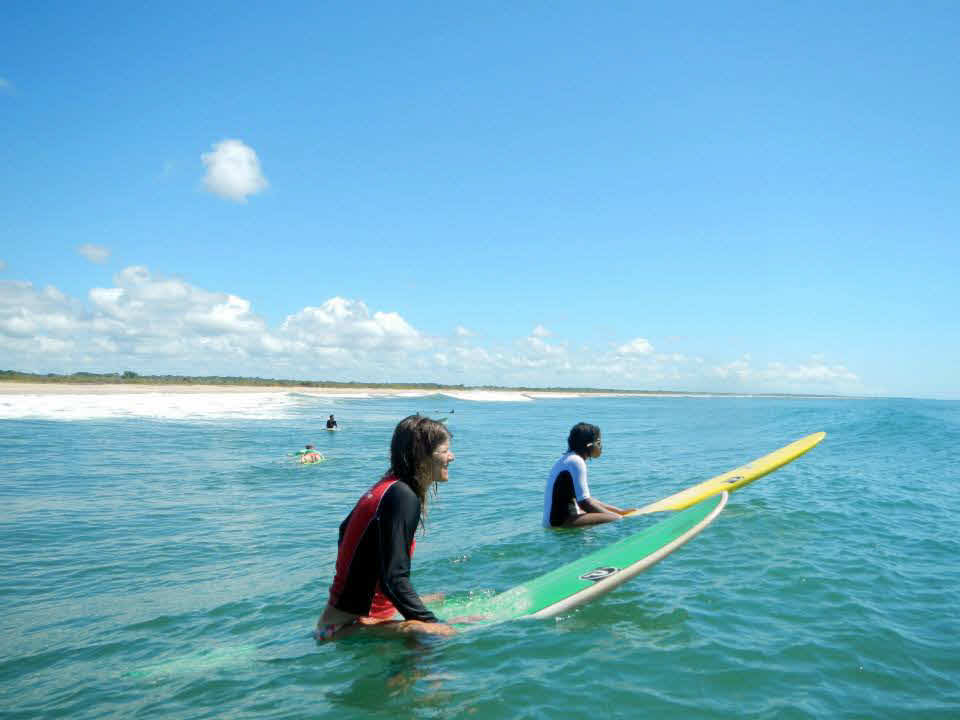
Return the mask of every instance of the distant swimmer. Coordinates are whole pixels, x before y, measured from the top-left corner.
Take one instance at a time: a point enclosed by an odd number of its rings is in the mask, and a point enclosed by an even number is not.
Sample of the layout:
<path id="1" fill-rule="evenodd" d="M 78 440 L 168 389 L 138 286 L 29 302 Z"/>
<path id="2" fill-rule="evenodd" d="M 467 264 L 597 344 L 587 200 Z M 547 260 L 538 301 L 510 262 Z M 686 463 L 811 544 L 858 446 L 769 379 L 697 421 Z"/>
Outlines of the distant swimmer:
<path id="1" fill-rule="evenodd" d="M 326 429 L 331 430 L 338 429 L 338 424 L 335 419 L 333 414 L 331 414 L 326 422 Z"/>
<path id="2" fill-rule="evenodd" d="M 302 464 L 310 464 L 322 462 L 326 459 L 324 455 L 318 452 L 312 444 L 307 444 L 304 450 L 296 452 L 296 454 L 299 458 L 299 462 Z"/>
<path id="3" fill-rule="evenodd" d="M 334 578 L 329 591 L 329 600 L 317 624 L 315 636 L 318 641 L 326 641 L 357 632 L 369 632 L 372 628 L 396 634 L 418 633 L 448 635 L 455 633 L 452 627 L 443 623 L 428 609 L 410 581 L 410 565 L 415 546 L 414 533 L 422 524 L 429 488 L 448 481 L 448 465 L 455 460 L 451 447 L 452 434 L 441 424 L 423 416 L 411 415 L 396 425 L 391 442 L 389 470 L 362 495 L 340 526 Z"/>
<path id="4" fill-rule="evenodd" d="M 591 497 L 587 479 L 587 460 L 601 457 L 602 451 L 602 440 L 599 427 L 588 423 L 579 423 L 570 430 L 568 438 L 568 451 L 557 460 L 551 469 L 545 489 L 543 523 L 544 527 L 575 527 L 599 524 L 620 520 L 623 514 L 630 511 L 618 508 Z"/>

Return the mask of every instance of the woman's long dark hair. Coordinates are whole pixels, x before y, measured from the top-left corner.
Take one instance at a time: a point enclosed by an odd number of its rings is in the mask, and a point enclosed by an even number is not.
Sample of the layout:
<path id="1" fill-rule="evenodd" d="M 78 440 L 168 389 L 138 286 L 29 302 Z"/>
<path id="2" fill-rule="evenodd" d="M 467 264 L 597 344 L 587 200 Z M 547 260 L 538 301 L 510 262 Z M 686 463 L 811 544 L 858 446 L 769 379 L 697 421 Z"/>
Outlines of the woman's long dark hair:
<path id="1" fill-rule="evenodd" d="M 426 495 L 430 482 L 430 467 L 426 462 L 440 445 L 451 440 L 452 435 L 442 423 L 418 414 L 403 419 L 396 427 L 392 436 L 389 474 L 408 485 L 418 497 L 421 503 L 421 524 L 426 512 Z"/>

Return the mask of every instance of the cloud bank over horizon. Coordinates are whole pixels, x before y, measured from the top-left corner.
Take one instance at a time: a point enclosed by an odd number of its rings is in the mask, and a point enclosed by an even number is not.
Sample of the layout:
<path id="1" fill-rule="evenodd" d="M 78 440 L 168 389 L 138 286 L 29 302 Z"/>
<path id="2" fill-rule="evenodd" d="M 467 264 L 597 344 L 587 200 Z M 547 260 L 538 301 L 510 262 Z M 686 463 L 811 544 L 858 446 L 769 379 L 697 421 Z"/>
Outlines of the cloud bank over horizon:
<path id="1" fill-rule="evenodd" d="M 446 336 L 433 336 L 415 327 L 395 310 L 372 310 L 363 301 L 336 296 L 294 312 L 272 327 L 243 296 L 196 287 L 182 278 L 154 274 L 144 266 L 130 266 L 115 274 L 112 287 L 94 287 L 81 301 L 52 286 L 39 288 L 25 281 L 0 281 L 0 369 L 65 373 L 81 371 L 112 372 L 131 370 L 144 374 L 227 375 L 365 382 L 437 382 L 445 384 L 693 390 L 727 392 L 793 392 L 814 393 L 862 391 L 859 377 L 849 369 L 815 354 L 803 364 L 776 362 L 754 367 L 749 356 L 714 362 L 680 353 L 659 351 L 647 338 L 622 339 L 603 348 L 578 347 L 539 324 L 527 336 L 496 345 L 482 345 L 476 334 L 457 324 Z"/>

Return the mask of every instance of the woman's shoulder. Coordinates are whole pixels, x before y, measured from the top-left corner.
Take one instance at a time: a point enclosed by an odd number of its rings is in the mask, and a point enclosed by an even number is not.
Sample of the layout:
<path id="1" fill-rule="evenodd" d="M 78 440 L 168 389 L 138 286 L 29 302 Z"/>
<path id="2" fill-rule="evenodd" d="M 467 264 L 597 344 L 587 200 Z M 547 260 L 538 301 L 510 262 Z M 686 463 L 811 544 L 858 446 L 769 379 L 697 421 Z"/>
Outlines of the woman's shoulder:
<path id="1" fill-rule="evenodd" d="M 573 451 L 567 451 L 556 461 L 555 465 L 558 466 L 568 467 L 573 466 L 579 468 L 585 468 L 586 464 L 583 458 Z"/>
<path id="2" fill-rule="evenodd" d="M 392 483 L 387 490 L 386 493 L 396 498 L 401 498 L 407 500 L 412 499 L 419 503 L 419 498 L 412 488 L 406 483 L 393 476 L 383 478 L 386 481 Z"/>
<path id="3" fill-rule="evenodd" d="M 572 451 L 567 454 L 568 462 L 573 465 L 579 468 L 586 469 L 586 461 L 580 455 Z"/>

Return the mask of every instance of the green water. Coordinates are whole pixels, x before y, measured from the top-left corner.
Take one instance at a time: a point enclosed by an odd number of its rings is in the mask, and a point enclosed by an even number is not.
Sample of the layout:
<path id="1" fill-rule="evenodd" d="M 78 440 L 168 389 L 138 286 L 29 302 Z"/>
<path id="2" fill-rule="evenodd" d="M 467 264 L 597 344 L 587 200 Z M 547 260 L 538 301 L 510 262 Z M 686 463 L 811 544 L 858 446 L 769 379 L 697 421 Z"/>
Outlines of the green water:
<path id="1" fill-rule="evenodd" d="M 960 442 L 960 403 L 899 400 L 828 400 L 775 398 L 599 398 L 510 403 L 467 402 L 446 397 L 328 400 L 282 395 L 173 401 L 160 397 L 99 400 L 0 397 L 0 713 L 4 717 L 296 718 L 323 717 L 558 718 L 602 714 L 613 717 L 960 717 L 960 624 L 955 604 L 960 586 L 957 453 Z M 419 537 L 412 578 L 420 592 L 446 591 L 456 600 L 500 592 L 645 528 L 639 519 L 572 533 L 541 529 L 543 484 L 573 422 L 595 421 L 604 431 L 604 456 L 589 466 L 594 495 L 625 506 L 649 502 L 821 429 L 830 434 L 822 444 L 792 464 L 736 493 L 715 523 L 668 559 L 592 604 L 552 620 L 507 622 L 445 639 L 411 640 L 358 637 L 318 647 L 309 636 L 331 581 L 338 525 L 357 498 L 385 469 L 390 432 L 397 419 L 416 411 L 447 417 L 455 436 L 451 481 L 430 504 L 426 535 Z M 328 461 L 302 467 L 289 455 L 311 441 Z M 331 411 L 343 425 L 339 434 L 321 430 Z"/>

